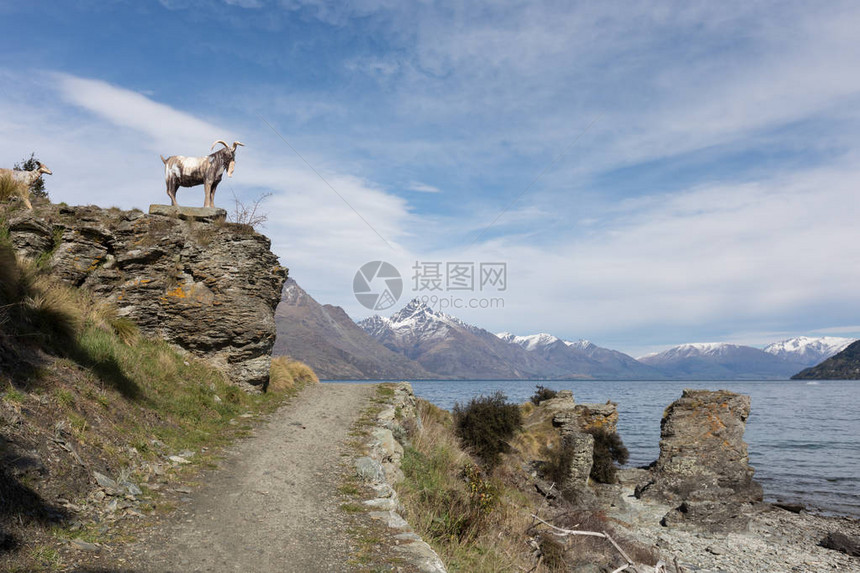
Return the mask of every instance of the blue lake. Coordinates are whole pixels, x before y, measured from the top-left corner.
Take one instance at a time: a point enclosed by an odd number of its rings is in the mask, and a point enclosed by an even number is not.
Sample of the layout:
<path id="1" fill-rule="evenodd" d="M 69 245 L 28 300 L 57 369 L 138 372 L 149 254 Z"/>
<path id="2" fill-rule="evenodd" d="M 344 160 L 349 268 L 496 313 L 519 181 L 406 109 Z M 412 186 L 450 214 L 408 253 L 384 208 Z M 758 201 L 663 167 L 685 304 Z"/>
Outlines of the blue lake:
<path id="1" fill-rule="evenodd" d="M 657 458 L 659 450 L 660 421 L 665 408 L 680 396 L 684 388 L 723 389 L 750 395 L 752 406 L 745 434 L 752 466 L 756 469 L 755 478 L 763 485 L 766 500 L 797 502 L 824 512 L 860 517 L 860 382 L 855 381 L 567 381 L 418 381 L 412 383 L 416 395 L 450 411 L 455 402 L 465 403 L 473 396 L 501 391 L 513 402 L 526 402 L 539 384 L 556 390 L 571 389 L 577 403 L 614 401 L 618 404 L 619 416 L 618 431 L 630 452 L 630 466 L 646 465 Z"/>

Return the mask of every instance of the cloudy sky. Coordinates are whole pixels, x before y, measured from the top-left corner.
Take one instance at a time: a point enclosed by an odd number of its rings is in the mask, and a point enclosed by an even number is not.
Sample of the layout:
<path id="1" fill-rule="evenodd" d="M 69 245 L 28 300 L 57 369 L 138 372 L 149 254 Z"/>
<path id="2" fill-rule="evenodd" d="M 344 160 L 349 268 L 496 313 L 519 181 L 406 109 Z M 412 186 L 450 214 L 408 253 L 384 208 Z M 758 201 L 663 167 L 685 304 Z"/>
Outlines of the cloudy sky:
<path id="1" fill-rule="evenodd" d="M 636 355 L 685 342 L 726 341 L 759 345 L 799 334 L 860 336 L 860 73 L 860 5 L 855 2 L 488 2 L 450 3 L 396 0 L 204 0 L 35 2 L 0 1 L 0 163 L 8 166 L 33 152 L 55 171 L 46 183 L 54 202 L 142 208 L 166 202 L 160 154 L 204 155 L 214 139 L 242 140 L 234 178 L 222 182 L 215 203 L 230 210 L 234 195 L 247 203 L 268 192 L 266 233 L 290 274 L 320 302 L 342 305 L 354 319 L 373 314 L 353 297 L 353 278 L 361 264 L 380 259 L 396 266 L 405 282 L 398 308 L 410 297 L 435 295 L 464 302 L 489 296 L 503 299 L 504 308 L 447 310 L 489 330 L 526 334 L 545 331 L 570 339 L 583 338 Z M 427 263 L 468 263 L 506 263 L 507 290 L 440 291 L 414 290 L 415 262 L 426 276 Z M 202 206 L 202 188 L 180 189 L 180 204 Z"/>

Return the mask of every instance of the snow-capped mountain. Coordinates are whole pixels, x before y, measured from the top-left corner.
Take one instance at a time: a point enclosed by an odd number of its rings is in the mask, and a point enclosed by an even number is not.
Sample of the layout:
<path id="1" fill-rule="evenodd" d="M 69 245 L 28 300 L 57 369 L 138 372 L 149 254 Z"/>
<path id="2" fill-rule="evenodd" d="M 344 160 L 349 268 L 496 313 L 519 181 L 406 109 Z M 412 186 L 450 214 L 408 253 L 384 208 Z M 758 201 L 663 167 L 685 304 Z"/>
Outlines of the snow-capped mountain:
<path id="1" fill-rule="evenodd" d="M 388 318 L 375 315 L 358 323 L 367 332 L 378 339 L 391 338 L 397 339 L 399 344 L 413 345 L 432 340 L 443 339 L 454 330 L 461 329 L 472 331 L 476 329 L 457 318 L 433 309 L 417 299 L 413 299 L 403 308 Z"/>
<path id="2" fill-rule="evenodd" d="M 496 333 L 497 337 L 507 342 L 516 344 L 530 351 L 560 343 L 564 343 L 562 340 L 550 334 L 545 333 L 523 336 L 518 336 L 508 332 Z"/>
<path id="3" fill-rule="evenodd" d="M 284 285 L 281 301 L 275 315 L 277 335 L 273 350 L 273 355 L 287 355 L 307 363 L 323 379 L 423 379 L 436 377 L 423 369 L 420 365 L 401 354 L 393 352 L 380 344 L 355 324 L 342 308 L 329 305 L 320 305 L 291 278 Z"/>
<path id="4" fill-rule="evenodd" d="M 517 345 L 507 343 L 485 330 L 465 323 L 457 318 L 438 311 L 415 299 L 389 318 L 374 316 L 359 322 L 359 326 L 384 346 L 418 362 L 426 369 L 440 376 L 469 379 L 516 379 L 541 377 L 538 361 Z"/>
<path id="5" fill-rule="evenodd" d="M 656 370 L 637 361 L 624 353 L 600 347 L 587 340 L 581 339 L 575 342 L 563 340 L 553 335 L 544 333 L 522 336 L 517 336 L 507 332 L 496 334 L 501 339 L 520 346 L 543 361 L 543 371 L 546 376 L 556 378 L 640 379 L 660 379 L 665 377 Z"/>
<path id="6" fill-rule="evenodd" d="M 852 338 L 836 337 L 814 337 L 800 336 L 773 343 L 765 347 L 764 351 L 788 361 L 797 363 L 804 367 L 810 367 L 818 364 L 840 352 L 857 340 Z"/>
<path id="7" fill-rule="evenodd" d="M 436 310 L 414 299 L 405 307 L 389 318 L 374 316 L 359 322 L 359 326 L 384 346 L 421 364 L 425 369 L 445 377 L 485 379 L 489 378 L 508 379 L 653 379 L 662 377 L 657 371 L 620 352 L 599 347 L 587 341 L 569 342 L 547 333 L 523 336 L 503 332 L 497 335 Z"/>
<path id="8" fill-rule="evenodd" d="M 638 358 L 639 362 L 654 367 L 669 377 L 679 379 L 710 379 L 714 380 L 731 379 L 786 379 L 797 371 L 798 364 L 753 347 L 726 343 L 690 343 L 680 345 L 659 353 L 651 354 Z"/>

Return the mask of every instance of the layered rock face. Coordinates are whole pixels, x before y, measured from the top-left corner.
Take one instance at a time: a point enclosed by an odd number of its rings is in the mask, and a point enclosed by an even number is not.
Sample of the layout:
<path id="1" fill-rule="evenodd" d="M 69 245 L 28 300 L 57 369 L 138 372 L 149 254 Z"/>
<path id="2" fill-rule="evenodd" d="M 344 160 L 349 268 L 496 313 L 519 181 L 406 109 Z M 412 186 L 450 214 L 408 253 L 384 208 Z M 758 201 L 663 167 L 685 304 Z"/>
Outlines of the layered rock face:
<path id="1" fill-rule="evenodd" d="M 555 398 L 541 402 L 540 406 L 552 413 L 552 425 L 559 429 L 563 444 L 571 449 L 572 457 L 570 465 L 568 481 L 562 484 L 563 488 L 581 491 L 587 486 L 593 463 L 595 437 L 590 432 L 597 430 L 603 430 L 611 434 L 616 433 L 618 415 L 616 405 L 612 403 L 600 404 L 576 404 L 572 392 L 568 390 L 561 390 Z"/>
<path id="2" fill-rule="evenodd" d="M 270 240 L 247 226 L 223 223 L 224 210 L 216 209 L 185 211 L 163 215 L 88 206 L 74 207 L 46 205 L 12 217 L 8 222 L 12 241 L 20 255 L 41 260 L 55 275 L 72 286 L 88 289 L 100 300 L 116 305 L 120 315 L 131 318 L 146 335 L 157 336 L 195 355 L 213 362 L 235 382 L 258 388 L 267 385 L 271 353 L 275 338 L 274 314 L 287 273 L 270 250 Z"/>
<path id="3" fill-rule="evenodd" d="M 688 390 L 668 407 L 661 422 L 660 456 L 652 470 L 650 481 L 636 489 L 637 497 L 682 503 L 664 519 L 668 525 L 695 521 L 698 525 L 716 529 L 744 528 L 745 522 L 740 517 L 740 505 L 762 500 L 762 487 L 753 480 L 754 469 L 750 467 L 746 444 L 742 439 L 750 409 L 750 397 L 726 391 Z"/>

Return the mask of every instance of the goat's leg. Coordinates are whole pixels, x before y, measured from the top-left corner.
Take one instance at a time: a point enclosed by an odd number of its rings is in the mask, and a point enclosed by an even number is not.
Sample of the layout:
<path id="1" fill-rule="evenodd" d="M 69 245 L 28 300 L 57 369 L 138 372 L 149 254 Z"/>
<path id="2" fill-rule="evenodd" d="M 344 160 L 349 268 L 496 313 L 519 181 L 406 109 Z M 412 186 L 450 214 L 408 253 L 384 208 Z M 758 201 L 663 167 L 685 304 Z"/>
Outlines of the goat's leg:
<path id="1" fill-rule="evenodd" d="M 209 202 L 209 207 L 215 208 L 214 207 L 214 197 L 216 189 L 220 181 L 217 180 L 212 183 L 208 194 Z"/>
<path id="2" fill-rule="evenodd" d="M 178 206 L 176 199 L 176 194 L 178 185 L 168 181 L 167 186 L 167 193 L 171 201 L 171 206 Z"/>
<path id="3" fill-rule="evenodd" d="M 27 208 L 27 209 L 32 210 L 33 208 L 28 196 L 29 196 L 29 189 L 27 189 L 21 196 L 21 198 Z"/>

